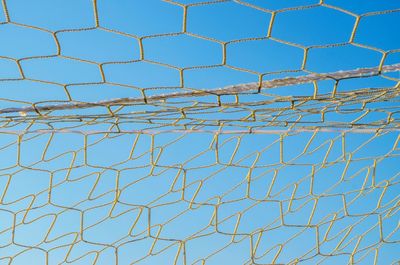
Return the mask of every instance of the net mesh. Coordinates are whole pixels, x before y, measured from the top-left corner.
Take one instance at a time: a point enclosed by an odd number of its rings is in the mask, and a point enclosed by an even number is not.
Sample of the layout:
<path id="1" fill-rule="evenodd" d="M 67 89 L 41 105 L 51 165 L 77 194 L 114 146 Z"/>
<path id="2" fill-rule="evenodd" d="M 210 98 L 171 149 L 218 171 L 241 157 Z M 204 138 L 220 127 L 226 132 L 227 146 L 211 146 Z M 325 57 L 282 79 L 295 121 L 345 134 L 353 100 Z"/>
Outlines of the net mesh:
<path id="1" fill-rule="evenodd" d="M 0 77 L 0 264 L 228 264 L 399 264 L 399 181 L 400 131 L 399 64 L 395 62 L 400 50 L 381 46 L 360 38 L 364 20 L 383 21 L 384 28 L 392 26 L 385 18 L 399 15 L 399 7 L 361 12 L 321 1 L 307 5 L 270 7 L 256 1 L 137 1 L 137 8 L 147 16 L 171 11 L 179 29 L 172 31 L 162 28 L 154 31 L 133 32 L 121 26 L 110 24 L 110 8 L 105 1 L 95 1 L 87 7 L 91 21 L 88 27 L 77 26 L 70 21 L 58 29 L 45 26 L 42 21 L 25 22 L 17 6 L 10 1 L 2 0 L 3 15 L 0 19 L 0 31 L 4 28 L 4 40 L 10 44 L 0 56 L 7 69 Z M 327 33 L 321 37 L 329 40 L 309 44 L 278 33 L 280 23 L 290 28 L 283 18 L 301 16 L 314 12 L 351 19 L 340 31 L 346 33 L 346 40 L 338 42 Z M 233 12 L 235 21 L 242 13 L 261 17 L 262 34 L 220 36 L 204 30 L 206 21 L 221 8 Z M 278 44 L 271 52 L 290 56 L 288 65 L 265 61 L 256 67 L 234 57 L 254 47 L 241 45 L 266 42 Z M 334 59 L 319 55 L 320 51 L 340 57 L 354 56 L 356 62 L 371 54 L 371 62 L 333 67 L 314 66 L 322 56 L 324 65 L 332 66 Z M 114 54 L 110 47 L 124 47 L 124 40 L 138 48 L 133 59 Z M 92 39 L 97 46 L 100 39 L 111 45 L 101 53 L 94 45 L 83 46 Z M 80 49 L 76 54 L 69 49 L 69 36 Z M 217 52 L 210 57 L 194 56 L 215 48 Z M 170 47 L 181 53 L 189 49 L 190 55 L 176 56 Z M 37 37 L 42 48 L 30 48 Z M 98 39 L 91 33 L 106 34 Z M 343 50 L 351 47 L 350 55 Z M 301 55 L 290 54 L 293 49 Z M 148 9 L 140 9 L 152 2 Z M 115 38 L 115 43 L 104 41 Z"/>

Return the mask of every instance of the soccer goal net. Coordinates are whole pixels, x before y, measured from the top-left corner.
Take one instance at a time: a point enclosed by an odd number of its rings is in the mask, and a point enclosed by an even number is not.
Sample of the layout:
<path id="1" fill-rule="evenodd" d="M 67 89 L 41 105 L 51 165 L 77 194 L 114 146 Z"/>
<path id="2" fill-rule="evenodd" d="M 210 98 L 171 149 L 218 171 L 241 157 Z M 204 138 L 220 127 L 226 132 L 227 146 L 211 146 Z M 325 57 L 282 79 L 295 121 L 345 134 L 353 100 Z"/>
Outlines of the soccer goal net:
<path id="1" fill-rule="evenodd" d="M 396 1 L 268 1 L 258 0 L 238 1 L 145 0 L 41 1 L 1 0 L 0 22 L 0 264 L 195 264 L 200 265 L 247 264 L 399 264 L 400 170 L 400 38 L 396 28 L 400 21 L 400 4 Z"/>

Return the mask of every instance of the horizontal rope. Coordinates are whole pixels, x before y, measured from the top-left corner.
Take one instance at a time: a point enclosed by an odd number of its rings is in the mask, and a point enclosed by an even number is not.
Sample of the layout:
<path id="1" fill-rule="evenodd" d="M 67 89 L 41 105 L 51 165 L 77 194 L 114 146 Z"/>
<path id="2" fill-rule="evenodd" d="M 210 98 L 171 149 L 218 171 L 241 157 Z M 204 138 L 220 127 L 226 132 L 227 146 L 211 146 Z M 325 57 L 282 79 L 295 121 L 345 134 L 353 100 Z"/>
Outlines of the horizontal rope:
<path id="1" fill-rule="evenodd" d="M 330 80 L 337 80 L 378 75 L 378 74 L 387 72 L 400 71 L 400 63 L 380 67 L 362 68 L 351 70 L 309 75 L 297 77 L 291 77 L 269 80 L 271 81 L 263 81 L 260 88 L 260 83 L 256 82 L 233 85 L 217 89 L 198 90 L 187 92 L 180 92 L 156 95 L 146 97 L 138 98 L 137 97 L 119 98 L 94 102 L 73 102 L 39 106 L 32 105 L 34 106 L 15 108 L 8 108 L 0 109 L 0 114 L 15 113 L 19 113 L 23 116 L 29 112 L 35 112 L 59 110 L 84 109 L 87 108 L 102 106 L 125 105 L 145 102 L 146 103 L 169 99 L 173 98 L 177 98 L 212 95 L 233 95 L 260 89 L 263 88 L 272 88 L 310 83 L 315 81 Z"/>
<path id="2" fill-rule="evenodd" d="M 183 134 L 190 133 L 219 134 L 277 134 L 279 135 L 287 133 L 307 132 L 342 133 L 371 134 L 387 132 L 400 132 L 400 127 L 393 127 L 389 128 L 302 128 L 280 129 L 265 129 L 243 130 L 225 130 L 185 129 L 177 129 L 157 130 L 153 129 L 133 130 L 106 131 L 100 130 L 89 130 L 85 131 L 81 130 L 65 129 L 51 129 L 47 130 L 45 129 L 28 131 L 30 130 L 0 130 L 0 133 L 5 134 L 17 134 L 21 135 L 26 134 L 38 134 L 65 133 L 89 135 L 98 134 L 138 134 L 153 135 L 171 133 L 179 133 Z"/>

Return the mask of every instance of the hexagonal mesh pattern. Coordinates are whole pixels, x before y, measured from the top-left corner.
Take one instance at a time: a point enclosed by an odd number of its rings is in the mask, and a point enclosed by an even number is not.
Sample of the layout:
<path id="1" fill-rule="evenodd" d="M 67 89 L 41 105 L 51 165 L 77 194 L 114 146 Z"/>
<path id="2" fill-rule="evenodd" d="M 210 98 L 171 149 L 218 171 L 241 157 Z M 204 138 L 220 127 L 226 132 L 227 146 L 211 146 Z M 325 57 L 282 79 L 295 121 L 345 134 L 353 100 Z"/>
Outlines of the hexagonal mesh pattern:
<path id="1" fill-rule="evenodd" d="M 396 1 L 385 3 L 353 3 L 349 1 L 288 1 L 240 0 L 193 1 L 189 0 L 93 1 L 1 0 L 3 11 L 0 15 L 0 255 L 1 264 L 399 264 L 399 177 L 400 135 L 399 38 L 394 30 L 400 20 L 400 4 Z"/>

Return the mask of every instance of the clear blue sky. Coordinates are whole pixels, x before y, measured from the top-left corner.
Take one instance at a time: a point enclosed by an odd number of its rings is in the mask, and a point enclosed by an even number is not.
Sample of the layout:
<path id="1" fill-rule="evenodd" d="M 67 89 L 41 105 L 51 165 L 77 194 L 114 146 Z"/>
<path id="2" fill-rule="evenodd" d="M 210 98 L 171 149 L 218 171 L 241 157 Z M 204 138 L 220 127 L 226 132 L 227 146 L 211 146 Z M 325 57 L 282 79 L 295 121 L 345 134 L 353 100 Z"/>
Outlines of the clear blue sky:
<path id="1" fill-rule="evenodd" d="M 218 249 L 223 249 L 206 260 L 207 265 L 249 263 L 251 240 L 253 245 L 262 236 L 255 254 L 258 265 L 272 262 L 280 244 L 285 244 L 276 262 L 286 264 L 297 257 L 310 258 L 301 264 L 315 264 L 325 257 L 316 254 L 316 229 L 295 226 L 307 224 L 316 195 L 319 200 L 311 224 L 318 224 L 321 242 L 335 211 L 340 218 L 333 223 L 326 242 L 321 243 L 320 253 L 333 255 L 322 264 L 346 264 L 359 236 L 367 233 L 360 242 L 356 259 L 366 256 L 359 264 L 373 264 L 375 254 L 368 245 L 380 243 L 378 264 L 390 264 L 399 260 L 398 245 L 379 242 L 378 216 L 382 216 L 383 234 L 390 241 L 400 240 L 397 229 L 399 210 L 386 215 L 399 199 L 399 146 L 393 148 L 399 132 L 388 132 L 376 138 L 373 134 L 345 134 L 346 159 L 352 153 L 353 162 L 345 166 L 341 133 L 318 133 L 309 146 L 309 153 L 298 158 L 312 136 L 310 132 L 291 135 L 279 146 L 279 135 L 222 135 L 218 137 L 219 160 L 216 164 L 215 139 L 212 133 L 185 134 L 161 133 L 154 137 L 130 133 L 115 135 L 91 134 L 86 138 L 78 133 L 24 134 L 18 153 L 18 133 L 30 125 L 30 113 L 25 121 L 7 124 L 7 114 L 0 114 L 0 254 L 0 265 L 9 263 L 8 257 L 15 257 L 11 264 L 44 264 L 47 250 L 49 264 L 59 264 L 66 260 L 78 264 L 115 264 L 115 247 L 120 264 L 128 264 L 145 256 L 154 244 L 153 253 L 161 253 L 145 258 L 140 264 L 172 264 L 179 246 L 169 239 L 185 240 L 186 264 L 197 264 Z M 296 0 L 203 1 L 195 0 L 97 0 L 98 28 L 92 0 L 7 0 L 1 2 L 0 23 L 0 109 L 74 101 L 93 102 L 115 98 L 128 97 L 214 88 L 277 78 L 378 66 L 386 53 L 384 65 L 400 63 L 400 1 L 386 1 L 326 0 L 324 5 L 314 6 L 320 1 Z M 381 76 L 340 81 L 338 87 L 339 92 L 368 88 L 394 87 L 399 80 L 399 72 L 386 74 L 393 80 Z M 312 83 L 263 91 L 273 96 L 297 96 L 312 95 L 314 88 Z M 96 115 L 108 113 L 103 107 L 84 110 L 58 111 L 50 115 Z M 199 119 L 238 119 L 240 114 L 218 113 L 214 110 L 198 115 Z M 163 107 L 139 105 L 125 108 L 123 113 L 137 117 L 139 111 L 161 111 Z M 361 113 L 336 114 L 327 114 L 327 121 L 349 122 Z M 285 213 L 285 227 L 270 229 L 279 225 L 280 200 L 285 212 L 293 195 L 292 213 Z M 387 113 L 372 112 L 361 121 L 366 123 L 387 118 Z M 148 226 L 153 237 L 157 235 L 157 225 L 176 217 L 160 231 L 159 237 L 170 240 L 155 240 L 146 234 Z M 137 130 L 151 125 L 132 122 L 120 125 L 123 130 Z M 334 81 L 319 82 L 319 93 L 331 93 Z M 30 126 L 29 130 L 49 129 L 46 117 Z M 109 123 L 81 126 L 80 130 L 107 130 Z M 230 244 L 235 227 L 238 212 L 243 213 L 236 232 L 255 236 L 239 236 Z M 200 207 L 191 210 L 182 199 L 181 186 L 185 186 L 184 200 L 194 200 Z M 174 104 L 180 106 L 193 104 L 194 100 L 215 102 L 215 97 L 211 96 Z M 267 96 L 257 95 L 242 96 L 241 101 L 261 101 Z M 219 223 L 217 234 L 215 224 L 207 227 L 217 206 Z M 64 123 L 53 123 L 54 128 L 63 128 L 83 123 L 68 121 Z M 396 108 L 396 102 L 375 103 L 375 108 Z M 346 194 L 349 215 L 343 218 L 343 198 L 340 194 Z M 310 192 L 312 165 L 316 167 L 312 196 Z M 116 184 L 121 191 L 118 203 L 114 206 Z M 353 39 L 349 41 L 358 16 L 360 20 Z M 193 234 L 203 229 L 205 236 L 192 239 Z M 252 165 L 250 191 L 246 178 Z M 381 207 L 372 213 L 383 192 Z M 182 249 L 176 264 L 184 264 Z M 239 146 L 231 162 L 236 165 L 227 165 L 237 145 Z M 221 97 L 222 102 L 233 102 L 233 97 Z M 99 258 L 85 252 L 99 251 Z M 283 160 L 293 164 L 285 164 L 279 159 L 283 149 Z M 136 226 L 128 236 L 131 227 L 136 220 Z M 272 27 L 268 26 L 275 11 Z M 14 239 L 11 229 L 16 224 Z M 342 238 L 342 245 L 333 251 Z M 158 165 L 153 170 L 150 161 Z M 269 197 L 265 198 L 273 182 Z M 248 191 L 252 199 L 244 197 Z M 305 48 L 308 52 L 304 64 Z M 148 151 L 153 147 L 153 157 Z M 114 218 L 106 218 L 110 212 Z"/>

